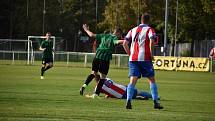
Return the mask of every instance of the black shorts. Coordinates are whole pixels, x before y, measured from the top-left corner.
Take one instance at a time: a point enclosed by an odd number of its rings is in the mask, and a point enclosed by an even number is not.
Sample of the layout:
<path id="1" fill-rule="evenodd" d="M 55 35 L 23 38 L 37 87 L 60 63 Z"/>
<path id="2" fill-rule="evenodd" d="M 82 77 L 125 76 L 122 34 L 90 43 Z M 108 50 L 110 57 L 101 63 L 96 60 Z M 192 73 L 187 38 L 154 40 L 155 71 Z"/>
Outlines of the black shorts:
<path id="1" fill-rule="evenodd" d="M 53 63 L 53 58 L 42 58 L 42 64 L 51 63 Z"/>
<path id="2" fill-rule="evenodd" d="M 98 71 L 103 74 L 107 75 L 109 70 L 110 61 L 105 61 L 100 59 L 94 58 L 94 59 L 92 63 L 92 71 L 98 72 Z"/>

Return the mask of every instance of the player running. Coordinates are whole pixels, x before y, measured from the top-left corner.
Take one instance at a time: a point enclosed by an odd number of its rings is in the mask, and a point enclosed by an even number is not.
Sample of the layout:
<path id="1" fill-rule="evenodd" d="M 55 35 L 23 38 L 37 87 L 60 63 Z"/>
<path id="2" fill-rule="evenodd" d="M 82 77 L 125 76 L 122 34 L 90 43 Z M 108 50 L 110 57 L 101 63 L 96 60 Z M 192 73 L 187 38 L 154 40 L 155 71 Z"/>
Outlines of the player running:
<path id="1" fill-rule="evenodd" d="M 53 67 L 53 51 L 54 53 L 53 46 L 53 42 L 51 42 L 50 36 L 51 38 L 51 34 L 52 33 L 48 32 L 46 34 L 46 40 L 42 42 L 41 46 L 40 46 L 39 50 L 43 51 L 42 58 L 42 62 L 41 75 L 41 79 L 44 79 L 44 72 Z"/>
<path id="2" fill-rule="evenodd" d="M 106 95 L 105 97 L 115 98 L 122 99 L 126 99 L 127 97 L 127 86 L 116 83 L 112 80 L 110 78 L 106 78 L 102 87 L 100 90 L 100 92 L 105 94 Z M 134 87 L 134 92 L 133 99 L 137 98 L 140 99 L 147 99 L 152 98 L 152 95 L 147 92 L 141 91 L 135 88 Z M 92 98 L 92 94 L 90 97 L 90 95 L 86 95 L 86 97 L 88 97 Z"/>

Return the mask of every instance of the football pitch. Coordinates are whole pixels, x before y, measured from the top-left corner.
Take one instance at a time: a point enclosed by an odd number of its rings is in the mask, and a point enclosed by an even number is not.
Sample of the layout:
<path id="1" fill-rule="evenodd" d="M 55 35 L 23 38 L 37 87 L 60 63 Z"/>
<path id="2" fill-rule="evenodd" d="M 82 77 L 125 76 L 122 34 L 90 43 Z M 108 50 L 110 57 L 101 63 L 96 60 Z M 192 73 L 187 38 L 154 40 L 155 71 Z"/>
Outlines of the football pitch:
<path id="1" fill-rule="evenodd" d="M 215 73 L 195 72 L 186 72 L 164 71 L 156 71 L 156 76 L 159 92 L 161 99 L 161 103 L 165 108 L 162 110 L 153 110 L 153 102 L 150 100 L 132 100 L 133 110 L 125 110 L 125 100 L 121 99 L 106 99 L 103 94 L 100 99 L 90 99 L 79 95 L 79 89 L 80 87 L 91 70 L 90 68 L 66 67 L 54 67 L 45 73 L 45 80 L 40 80 L 40 66 L 3 65 L 0 65 L 0 120 L 5 121 L 25 121 L 36 120 L 40 121 L 79 120 L 93 121 L 102 120 L 117 121 L 121 120 L 134 121 L 138 120 L 141 121 L 215 121 Z M 109 77 L 118 83 L 127 85 L 129 82 L 127 75 L 128 73 L 128 69 L 119 69 L 111 68 L 109 72 Z M 149 91 L 149 86 L 146 79 L 140 79 L 135 87 L 142 90 Z M 85 94 L 92 94 L 95 84 L 94 80 L 88 87 L 85 92 Z"/>

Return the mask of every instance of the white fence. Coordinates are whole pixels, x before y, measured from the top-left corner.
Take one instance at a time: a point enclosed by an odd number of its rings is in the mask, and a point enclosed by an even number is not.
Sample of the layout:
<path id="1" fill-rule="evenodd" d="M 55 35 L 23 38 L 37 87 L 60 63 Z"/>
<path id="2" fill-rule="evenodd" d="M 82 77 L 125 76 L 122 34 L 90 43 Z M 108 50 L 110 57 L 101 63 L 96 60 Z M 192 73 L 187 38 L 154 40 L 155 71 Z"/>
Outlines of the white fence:
<path id="1" fill-rule="evenodd" d="M 72 52 L 56 52 L 55 55 L 55 63 L 54 61 L 55 66 L 72 66 L 87 67 L 91 67 L 91 64 L 95 55 L 94 53 L 90 53 Z M 28 61 L 28 52 L 26 51 L 0 51 L 0 65 L 3 64 L 22 64 L 29 65 L 27 59 Z M 123 68 L 128 67 L 128 55 L 124 54 L 113 54 L 113 58 L 110 63 L 111 63 L 112 67 L 114 67 Z M 33 59 L 31 61 L 30 65 L 36 65 L 41 64 L 42 51 L 34 51 L 33 55 Z M 213 62 L 211 58 L 210 63 L 210 72 L 214 72 L 215 70 L 215 63 L 211 63 Z"/>
<path id="2" fill-rule="evenodd" d="M 94 53 L 90 53 L 72 52 L 56 52 L 55 55 L 55 63 L 58 62 L 64 62 L 64 65 L 68 66 L 72 66 L 71 64 L 75 63 L 73 62 L 82 63 L 83 68 L 84 67 L 87 67 L 88 64 L 92 64 L 91 63 L 95 54 Z M 24 64 L 28 65 L 28 52 L 24 51 L 0 51 L 0 60 L 7 60 L 8 61 L 7 64 L 16 64 L 16 61 L 20 61 L 27 62 Z M 128 59 L 128 55 L 124 54 L 113 54 L 113 58 L 110 63 L 116 66 L 117 67 L 127 67 Z M 34 51 L 33 55 L 33 59 L 32 59 L 30 64 L 32 65 L 36 65 L 38 60 L 40 62 L 41 62 L 42 52 L 40 51 Z M 1 65 L 1 61 L 0 62 Z"/>

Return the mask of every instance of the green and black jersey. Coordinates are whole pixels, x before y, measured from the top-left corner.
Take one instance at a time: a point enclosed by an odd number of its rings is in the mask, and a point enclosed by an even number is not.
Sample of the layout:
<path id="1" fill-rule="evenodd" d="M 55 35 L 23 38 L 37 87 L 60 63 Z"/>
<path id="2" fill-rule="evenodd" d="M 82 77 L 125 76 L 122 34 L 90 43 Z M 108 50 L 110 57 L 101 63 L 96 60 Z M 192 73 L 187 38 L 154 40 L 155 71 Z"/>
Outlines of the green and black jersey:
<path id="1" fill-rule="evenodd" d="M 112 56 L 113 50 L 116 44 L 118 44 L 118 37 L 112 34 L 96 34 L 96 41 L 100 43 L 99 46 L 96 51 L 96 55 L 95 58 L 100 59 L 106 61 L 108 61 L 112 59 Z"/>
<path id="2" fill-rule="evenodd" d="M 53 42 L 50 41 L 50 40 L 46 40 L 41 43 L 41 48 L 45 48 L 44 52 L 43 53 L 42 58 L 53 58 L 53 53 L 52 55 L 53 49 Z"/>

